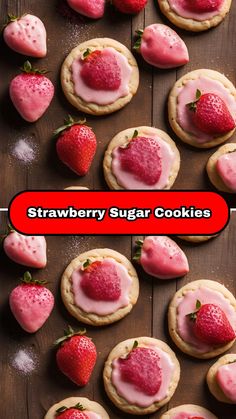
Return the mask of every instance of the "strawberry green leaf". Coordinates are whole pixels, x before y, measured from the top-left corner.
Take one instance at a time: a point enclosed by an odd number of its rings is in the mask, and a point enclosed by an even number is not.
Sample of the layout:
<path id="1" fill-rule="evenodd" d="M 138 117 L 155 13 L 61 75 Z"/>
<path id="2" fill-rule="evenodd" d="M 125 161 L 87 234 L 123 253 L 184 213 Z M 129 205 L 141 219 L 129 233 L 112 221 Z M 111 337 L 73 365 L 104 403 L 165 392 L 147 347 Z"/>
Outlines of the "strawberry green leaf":
<path id="1" fill-rule="evenodd" d="M 138 50 L 139 50 L 141 45 L 143 33 L 143 30 L 138 30 L 136 31 L 137 37 L 137 39 L 134 45 L 133 49 Z"/>
<path id="2" fill-rule="evenodd" d="M 138 132 L 136 129 L 133 134 L 132 139 L 136 138 L 138 136 Z"/>
<path id="3" fill-rule="evenodd" d="M 92 262 L 90 261 L 92 260 L 88 259 L 83 263 L 83 269 L 85 269 L 89 266 L 90 266 Z"/>
<path id="4" fill-rule="evenodd" d="M 196 308 L 198 311 L 201 307 L 201 303 L 198 299 L 196 302 Z"/>
<path id="5" fill-rule="evenodd" d="M 85 52 L 83 54 L 83 59 L 87 58 L 91 53 L 92 52 L 91 49 L 87 48 Z"/>
<path id="6" fill-rule="evenodd" d="M 134 255 L 133 258 L 134 261 L 139 261 L 141 256 L 143 243 L 143 240 L 137 240 L 136 243 L 136 250 Z"/>
<path id="7" fill-rule="evenodd" d="M 83 120 L 75 121 L 71 115 L 68 115 L 68 119 L 65 119 L 64 122 L 65 124 L 57 129 L 53 132 L 53 138 L 57 138 L 62 132 L 70 128 L 75 125 L 82 125 L 86 123 L 86 118 L 81 119 Z"/>
<path id="8" fill-rule="evenodd" d="M 35 74 L 42 75 L 47 73 L 49 72 L 45 69 L 40 69 L 42 70 L 32 67 L 32 64 L 27 60 L 21 68 L 20 68 L 22 72 L 23 72 L 27 74 Z"/>
<path id="9" fill-rule="evenodd" d="M 60 345 L 60 344 L 76 335 L 80 335 L 81 336 L 87 333 L 85 328 L 81 329 L 77 330 L 79 331 L 74 331 L 72 327 L 69 324 L 68 328 L 68 331 L 65 330 L 64 332 L 64 336 L 63 336 L 55 341 L 54 344 L 56 346 Z"/>
<path id="10" fill-rule="evenodd" d="M 132 350 L 136 349 L 138 346 L 138 342 L 139 341 L 135 340 L 133 345 Z"/>
<path id="11" fill-rule="evenodd" d="M 201 95 L 202 95 L 200 90 L 198 89 L 197 88 L 196 95 L 196 100 L 198 101 L 200 99 Z"/>
<path id="12" fill-rule="evenodd" d="M 44 286 L 47 282 L 48 281 L 44 280 L 34 279 L 29 271 L 26 271 L 23 276 L 24 277 L 19 279 L 23 282 L 23 283 L 28 284 Z"/>

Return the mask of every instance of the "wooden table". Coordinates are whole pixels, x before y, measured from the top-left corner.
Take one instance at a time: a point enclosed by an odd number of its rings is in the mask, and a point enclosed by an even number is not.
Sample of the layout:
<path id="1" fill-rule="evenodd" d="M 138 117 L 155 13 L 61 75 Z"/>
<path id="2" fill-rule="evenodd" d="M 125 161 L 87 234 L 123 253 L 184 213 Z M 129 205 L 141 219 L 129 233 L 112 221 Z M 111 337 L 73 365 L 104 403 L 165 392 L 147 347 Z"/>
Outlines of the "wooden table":
<path id="1" fill-rule="evenodd" d="M 0 147 L 1 187 L 0 206 L 6 206 L 14 194 L 21 190 L 33 188 L 58 189 L 72 185 L 83 185 L 95 189 L 106 188 L 102 172 L 102 158 L 108 142 L 118 131 L 132 126 L 151 125 L 166 130 L 175 138 L 168 126 L 166 114 L 166 101 L 169 90 L 177 79 L 190 70 L 206 67 L 224 72 L 234 83 L 236 58 L 233 50 L 235 35 L 236 3 L 233 2 L 230 14 L 218 28 L 199 35 L 179 31 L 188 45 L 191 61 L 182 69 L 164 71 L 152 69 L 140 59 L 141 81 L 138 93 L 131 104 L 118 113 L 102 118 L 88 117 L 88 124 L 93 127 L 98 139 L 98 150 L 92 169 L 86 177 L 78 178 L 58 162 L 55 153 L 55 143 L 51 137 L 52 131 L 61 124 L 68 113 L 78 116 L 77 112 L 68 104 L 61 93 L 59 75 L 61 63 L 72 47 L 90 38 L 110 36 L 131 47 L 135 30 L 157 21 L 167 22 L 160 14 L 151 0 L 145 11 L 132 19 L 116 15 L 108 8 L 106 16 L 98 22 L 90 22 L 76 18 L 70 20 L 63 15 L 63 1 L 51 0 L 2 0 L 0 6 L 2 24 L 7 13 L 22 14 L 29 11 L 43 19 L 48 31 L 48 56 L 36 64 L 50 70 L 49 76 L 56 86 L 56 95 L 50 108 L 40 121 L 35 124 L 27 124 L 17 114 L 8 97 L 8 84 L 24 61 L 23 57 L 9 50 L 2 41 L 0 67 L 1 78 L 0 95 L 2 114 L 0 120 L 1 140 Z M 236 250 L 236 214 L 234 214 L 228 228 L 217 238 L 200 246 L 182 245 L 190 261 L 191 271 L 183 280 L 164 282 L 152 281 L 139 269 L 141 291 L 138 303 L 131 314 L 117 324 L 97 329 L 88 327 L 88 334 L 94 339 L 99 353 L 98 361 L 90 383 L 84 389 L 78 389 L 57 370 L 55 363 L 55 351 L 52 344 L 61 334 L 68 323 L 75 327 L 79 326 L 65 310 L 61 301 L 59 290 L 60 275 L 73 257 L 86 250 L 97 247 L 111 247 L 131 258 L 135 238 L 125 237 L 48 237 L 48 264 L 46 269 L 35 273 L 38 278 L 46 278 L 56 297 L 56 306 L 45 326 L 35 335 L 28 335 L 20 329 L 10 312 L 8 304 L 8 295 L 25 269 L 12 263 L 2 254 L 1 259 L 0 327 L 1 357 L 1 400 L 0 417 L 7 419 L 42 419 L 50 405 L 70 395 L 84 395 L 101 402 L 110 414 L 111 419 L 128 418 L 112 406 L 104 393 L 101 375 L 104 361 L 113 346 L 126 338 L 144 335 L 160 338 L 171 344 L 167 331 L 166 314 L 168 303 L 175 291 L 186 282 L 201 278 L 208 278 L 222 282 L 235 294 Z M 222 419 L 236 419 L 235 408 L 218 403 L 208 392 L 204 379 L 206 371 L 214 361 L 196 361 L 176 351 L 182 370 L 180 384 L 168 408 L 183 403 L 198 403 L 209 408 Z M 197 151 L 176 141 L 182 157 L 182 166 L 174 188 L 183 189 L 207 189 L 211 188 L 204 169 L 208 158 L 215 150 Z M 39 365 L 34 375 L 27 377 L 20 376 L 9 364 L 12 354 L 21 346 L 32 347 L 39 357 Z M 38 147 L 38 159 L 32 166 L 24 166 L 10 156 L 10 150 L 15 141 L 24 136 L 32 136 Z M 161 413 L 155 413 L 151 418 L 159 418 Z M 227 196 L 228 201 L 233 203 L 233 196 Z M 5 229 L 3 217 L 1 231 Z"/>

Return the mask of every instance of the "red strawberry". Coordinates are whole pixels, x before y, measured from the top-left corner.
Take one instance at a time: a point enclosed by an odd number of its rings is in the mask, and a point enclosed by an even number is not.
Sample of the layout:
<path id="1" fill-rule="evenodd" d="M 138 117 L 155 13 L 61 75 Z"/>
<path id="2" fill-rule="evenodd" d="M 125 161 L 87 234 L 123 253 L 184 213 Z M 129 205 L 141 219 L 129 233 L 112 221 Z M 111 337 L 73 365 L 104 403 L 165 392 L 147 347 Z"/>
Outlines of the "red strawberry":
<path id="1" fill-rule="evenodd" d="M 198 89 L 196 95 L 196 101 L 187 105 L 190 111 L 193 111 L 193 121 L 197 128 L 203 132 L 212 135 L 222 135 L 234 129 L 236 125 L 234 120 L 224 101 L 217 95 L 212 93 L 207 93 L 202 95 Z"/>
<path id="2" fill-rule="evenodd" d="M 56 417 L 62 419 L 89 419 L 88 415 L 82 411 L 85 409 L 83 407 L 79 402 L 78 404 L 72 407 L 67 408 L 66 406 L 63 406 L 56 410 Z"/>
<path id="3" fill-rule="evenodd" d="M 223 345 L 235 339 L 236 334 L 231 325 L 226 315 L 220 307 L 214 304 L 207 304 L 201 305 L 200 301 L 197 301 L 196 305 L 197 311 L 188 315 L 191 321 L 194 321 L 193 327 L 193 331 L 197 338 L 202 341 L 209 344 L 216 345 Z"/>
<path id="4" fill-rule="evenodd" d="M 162 160 L 160 152 L 160 147 L 158 143 L 155 139 L 144 137 L 138 137 L 137 134 L 139 134 L 135 131 L 133 139 L 130 141 L 126 147 L 120 147 L 119 151 L 121 166 L 123 170 L 133 174 L 137 180 L 142 181 L 148 185 L 155 185 L 158 181 L 160 177 L 162 170 Z"/>
<path id="5" fill-rule="evenodd" d="M 34 122 L 38 120 L 45 112 L 49 106 L 51 102 L 54 95 L 54 87 L 51 81 L 44 75 L 47 72 L 44 70 L 33 69 L 29 61 L 26 61 L 22 69 L 23 73 L 17 76 L 11 81 L 9 90 L 11 99 L 15 107 L 24 120 L 30 122 Z"/>
<path id="6" fill-rule="evenodd" d="M 61 344 L 56 354 L 56 359 L 58 367 L 61 371 L 64 374 L 72 381 L 79 386 L 85 386 L 88 382 L 96 362 L 97 355 L 96 348 L 94 344 L 91 339 L 82 335 L 86 332 L 85 330 L 77 332 L 74 332 L 70 326 L 67 334 L 63 337 L 57 340 L 55 344 Z"/>
<path id="7" fill-rule="evenodd" d="M 92 263 L 88 260 L 84 265 L 83 277 L 81 281 L 81 286 L 85 294 L 90 298 L 94 300 L 103 301 L 114 301 L 118 300 L 121 294 L 120 278 L 117 273 L 116 266 L 108 260 L 100 261 L 96 261 Z"/>
<path id="8" fill-rule="evenodd" d="M 160 363 L 160 359 L 156 351 L 152 349 L 141 347 L 137 349 L 137 340 L 134 344 L 134 349 L 130 352 L 126 358 L 119 358 L 119 367 L 121 375 L 122 380 L 131 383 L 139 390 L 140 390 L 149 396 L 155 395 L 160 388 L 162 381 L 162 371 Z"/>
<path id="9" fill-rule="evenodd" d="M 140 12 L 146 5 L 147 4 L 147 0 L 112 0 L 112 3 L 116 8 L 119 11 L 126 14 L 136 14 Z"/>
<path id="10" fill-rule="evenodd" d="M 112 91 L 116 90 L 120 87 L 121 81 L 121 71 L 119 65 L 115 56 L 111 51 L 106 49 L 101 51 L 100 50 L 96 50 L 92 52 L 88 49 L 84 54 L 83 64 L 80 75 L 84 81 L 90 88 L 98 90 Z"/>
<path id="11" fill-rule="evenodd" d="M 53 295 L 49 289 L 44 286 L 45 281 L 34 280 L 29 272 L 26 272 L 22 280 L 23 283 L 14 288 L 11 293 L 9 299 L 10 307 L 13 314 L 16 319 L 22 328 L 29 333 L 33 333 L 40 329 L 50 315 L 54 305 L 54 299 Z"/>
<path id="12" fill-rule="evenodd" d="M 59 159 L 73 171 L 80 176 L 84 176 L 88 171 L 92 163 L 96 150 L 97 144 L 96 137 L 94 133 L 91 128 L 82 124 L 86 121 L 76 122 L 69 115 L 69 119 L 70 120 L 66 121 L 66 125 L 56 130 L 54 134 L 59 137 L 57 141 L 56 148 Z"/>
<path id="13" fill-rule="evenodd" d="M 3 242 L 3 247 L 5 252 L 10 259 L 19 264 L 30 267 L 35 268 L 44 268 L 47 262 L 46 247 L 46 241 L 44 236 L 25 236 L 15 231 L 9 226 L 9 234 L 5 238 Z"/>
<path id="14" fill-rule="evenodd" d="M 211 12 L 216 10 L 221 6 L 222 2 L 222 0 L 187 0 L 187 8 L 192 11 L 198 13 L 206 13 Z"/>
<path id="15" fill-rule="evenodd" d="M 10 48 L 19 53 L 25 55 L 40 58 L 45 57 L 47 53 L 46 34 L 46 30 L 44 25 L 42 21 L 37 17 L 29 14 L 26 14 L 19 18 L 12 15 L 8 15 L 8 23 L 4 30 L 3 34 L 5 42 Z"/>

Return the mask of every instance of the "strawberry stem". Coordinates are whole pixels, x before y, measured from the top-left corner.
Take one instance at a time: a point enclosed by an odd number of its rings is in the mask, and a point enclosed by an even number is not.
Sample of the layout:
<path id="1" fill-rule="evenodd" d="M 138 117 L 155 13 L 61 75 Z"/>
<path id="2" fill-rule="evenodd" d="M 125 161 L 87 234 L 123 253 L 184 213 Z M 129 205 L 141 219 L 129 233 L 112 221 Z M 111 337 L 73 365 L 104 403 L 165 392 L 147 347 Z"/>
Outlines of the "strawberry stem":
<path id="1" fill-rule="evenodd" d="M 138 342 L 136 339 L 133 344 L 132 350 L 136 349 L 138 346 Z"/>
<path id="2" fill-rule="evenodd" d="M 63 413 L 68 410 L 71 409 L 77 409 L 81 411 L 85 410 L 85 409 L 81 403 L 78 403 L 74 406 L 69 407 L 63 406 L 62 406 L 56 410 L 56 416 L 58 416 L 62 413 Z"/>
<path id="3" fill-rule="evenodd" d="M 23 67 L 20 68 L 22 72 L 26 73 L 27 74 L 35 74 L 42 75 L 47 73 L 49 72 L 45 69 L 40 70 L 36 68 L 33 68 L 31 63 L 27 60 L 24 64 Z"/>
<path id="4" fill-rule="evenodd" d="M 20 278 L 21 281 L 26 284 L 33 284 L 43 286 L 48 282 L 45 280 L 43 280 L 33 279 L 31 273 L 28 271 L 24 273 L 23 278 Z"/>
<path id="5" fill-rule="evenodd" d="M 197 313 L 201 307 L 202 305 L 200 301 L 198 299 L 196 302 L 196 311 L 188 314 L 185 316 L 187 317 L 192 321 L 196 321 L 197 317 Z"/>
<path id="6" fill-rule="evenodd" d="M 68 330 L 64 330 L 64 336 L 56 340 L 54 343 L 55 346 L 59 345 L 65 341 L 76 335 L 80 335 L 81 336 L 87 333 L 85 328 L 77 330 L 76 333 L 70 325 L 68 325 Z"/>
<path id="7" fill-rule="evenodd" d="M 65 124 L 57 129 L 53 132 L 53 138 L 57 138 L 62 132 L 70 128 L 75 125 L 82 125 L 86 123 L 86 118 L 81 119 L 83 120 L 75 121 L 71 115 L 68 115 L 68 119 L 65 119 L 64 122 Z"/>
<path id="8" fill-rule="evenodd" d="M 141 256 L 143 243 L 143 240 L 137 240 L 136 243 L 136 250 L 134 255 L 133 260 L 138 261 L 139 261 Z"/>
<path id="9" fill-rule="evenodd" d="M 135 130 L 133 134 L 132 139 L 136 138 L 138 135 L 138 130 Z"/>
<path id="10" fill-rule="evenodd" d="M 85 59 L 91 54 L 92 50 L 88 48 L 87 48 L 85 52 L 83 54 L 83 59 Z"/>
<path id="11" fill-rule="evenodd" d="M 191 111 L 195 112 L 197 108 L 197 103 L 201 97 L 202 94 L 200 90 L 198 88 L 196 91 L 196 100 L 193 102 L 189 102 L 191 103 L 186 104 L 186 107 Z"/>
<path id="12" fill-rule="evenodd" d="M 141 30 L 137 30 L 136 32 L 137 36 L 137 39 L 133 47 L 134 50 L 139 50 L 141 45 L 143 33 L 145 31 Z"/>
<path id="13" fill-rule="evenodd" d="M 83 270 L 84 270 L 91 265 L 92 261 L 89 259 L 87 259 L 83 264 Z"/>

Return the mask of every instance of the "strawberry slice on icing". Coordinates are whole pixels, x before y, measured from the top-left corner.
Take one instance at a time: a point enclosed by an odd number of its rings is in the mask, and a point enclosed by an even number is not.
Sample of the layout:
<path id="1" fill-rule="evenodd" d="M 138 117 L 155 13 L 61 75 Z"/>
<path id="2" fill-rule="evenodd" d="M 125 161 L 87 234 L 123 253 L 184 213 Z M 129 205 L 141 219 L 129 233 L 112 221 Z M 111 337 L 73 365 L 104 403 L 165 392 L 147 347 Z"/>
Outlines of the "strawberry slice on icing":
<path id="1" fill-rule="evenodd" d="M 91 88 L 97 90 L 113 91 L 118 90 L 121 84 L 121 70 L 116 58 L 114 54 L 108 48 L 103 50 L 96 50 L 91 53 L 89 49 L 84 53 L 83 64 L 80 75 L 86 85 Z"/>
<path id="2" fill-rule="evenodd" d="M 93 19 L 97 19 L 102 17 L 104 13 L 105 5 L 105 0 L 98 0 L 94 1 L 88 0 L 67 0 L 68 5 L 74 10 L 82 15 Z"/>
<path id="3" fill-rule="evenodd" d="M 216 376 L 217 381 L 220 387 L 227 398 L 233 402 L 236 403 L 236 359 L 235 362 L 225 365 L 221 366 L 218 370 Z"/>
<path id="4" fill-rule="evenodd" d="M 233 192 L 236 192 L 236 151 L 228 153 L 227 153 L 219 157 L 216 163 L 216 170 L 226 186 Z"/>
<path id="5" fill-rule="evenodd" d="M 119 360 L 119 367 L 121 375 L 121 379 L 126 382 L 133 384 L 135 386 L 136 390 L 144 393 L 150 396 L 155 395 L 159 391 L 162 381 L 162 369 L 160 363 L 160 358 L 156 351 L 149 348 L 139 347 L 134 349 L 129 353 L 127 357 L 123 359 L 121 357 Z"/>
<path id="6" fill-rule="evenodd" d="M 156 184 L 160 178 L 162 171 L 162 161 L 161 150 L 160 146 L 156 140 L 152 138 L 142 137 L 134 137 L 129 143 L 126 147 L 119 147 L 119 156 L 122 170 L 126 171 L 133 174 L 137 180 L 141 181 L 151 186 Z"/>
<path id="7" fill-rule="evenodd" d="M 196 13 L 204 13 L 213 12 L 219 9 L 223 2 L 223 0 L 186 0 L 184 1 L 185 5 L 185 8 Z"/>
<path id="8" fill-rule="evenodd" d="M 94 300 L 103 301 L 116 301 L 120 298 L 121 294 L 121 286 L 120 281 L 115 264 L 111 261 L 106 259 L 102 261 L 96 261 L 92 263 L 87 267 L 83 270 L 83 276 L 81 282 L 81 287 L 85 294 L 90 298 Z"/>

